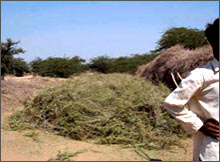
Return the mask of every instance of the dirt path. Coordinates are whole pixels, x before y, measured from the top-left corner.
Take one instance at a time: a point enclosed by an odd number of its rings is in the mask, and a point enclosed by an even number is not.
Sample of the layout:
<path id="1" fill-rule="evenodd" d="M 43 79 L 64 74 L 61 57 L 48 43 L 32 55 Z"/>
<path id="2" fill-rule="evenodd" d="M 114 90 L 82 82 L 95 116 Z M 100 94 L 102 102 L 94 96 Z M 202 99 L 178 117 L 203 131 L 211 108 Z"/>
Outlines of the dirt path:
<path id="1" fill-rule="evenodd" d="M 68 159 L 78 161 L 145 161 L 147 160 L 138 155 L 132 148 L 126 148 L 122 146 L 118 145 L 98 145 L 91 141 L 84 142 L 80 141 L 73 140 L 60 136 L 49 133 L 44 131 L 38 130 L 16 131 L 10 131 L 8 124 L 8 119 L 9 115 L 13 113 L 13 111 L 18 109 L 22 109 L 21 103 L 17 99 L 19 95 L 18 91 L 22 89 L 24 93 L 29 93 L 30 96 L 34 90 L 41 88 L 48 83 L 53 83 L 57 81 L 53 79 L 43 78 L 38 78 L 34 80 L 30 77 L 22 78 L 16 78 L 7 78 L 5 84 L 2 88 L 4 92 L 2 100 L 4 99 L 4 103 L 7 109 L 1 109 L 1 161 L 38 161 L 59 160 L 63 161 Z M 170 150 L 145 150 L 151 158 L 160 159 L 167 161 L 192 161 L 192 144 L 191 139 L 186 139 L 184 143 L 186 149 L 182 148 L 174 147 Z M 16 99 L 17 104 L 11 104 L 11 102 Z M 9 94 L 10 98 L 3 98 Z M 15 85 L 16 82 L 16 87 L 12 88 L 11 86 Z M 10 108 L 10 105 L 13 105 L 13 108 Z M 8 87 L 9 83 L 12 85 Z M 18 84 L 22 84 L 19 87 Z M 38 86 L 40 84 L 43 86 Z"/>

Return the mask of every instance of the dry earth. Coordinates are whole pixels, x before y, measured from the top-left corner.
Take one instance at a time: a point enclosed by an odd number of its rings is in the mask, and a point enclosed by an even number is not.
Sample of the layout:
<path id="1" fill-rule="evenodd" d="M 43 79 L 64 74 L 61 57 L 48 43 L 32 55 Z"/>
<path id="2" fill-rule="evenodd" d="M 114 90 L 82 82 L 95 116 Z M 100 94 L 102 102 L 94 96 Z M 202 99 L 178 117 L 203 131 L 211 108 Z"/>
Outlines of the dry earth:
<path id="1" fill-rule="evenodd" d="M 34 78 L 31 76 L 20 77 L 6 76 L 5 80 L 1 82 L 1 161 L 44 161 L 53 160 L 58 157 L 59 151 L 62 153 L 66 152 L 67 158 L 72 152 L 72 157 L 68 160 L 81 161 L 144 161 L 148 160 L 140 156 L 135 152 L 133 148 L 128 148 L 118 145 L 100 145 L 96 144 L 92 141 L 85 141 L 85 142 L 73 140 L 60 136 L 54 135 L 50 133 L 40 130 L 15 131 L 11 131 L 8 126 L 7 122 L 8 116 L 13 113 L 14 110 L 22 109 L 22 103 L 26 97 L 32 96 L 36 90 L 44 87 L 50 84 L 54 84 L 61 81 L 66 80 L 58 78 L 38 77 L 38 76 Z M 143 150 L 152 158 L 157 159 L 161 159 L 164 161 L 192 161 L 192 144 L 191 139 L 187 139 L 183 141 L 184 147 L 185 148 L 173 147 L 169 150 Z"/>

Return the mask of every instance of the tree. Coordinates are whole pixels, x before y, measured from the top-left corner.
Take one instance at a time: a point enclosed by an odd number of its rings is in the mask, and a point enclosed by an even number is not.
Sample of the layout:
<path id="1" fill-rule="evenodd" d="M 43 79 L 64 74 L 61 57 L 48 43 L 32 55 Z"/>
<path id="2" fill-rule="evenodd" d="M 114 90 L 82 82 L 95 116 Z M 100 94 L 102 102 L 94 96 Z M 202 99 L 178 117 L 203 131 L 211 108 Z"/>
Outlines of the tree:
<path id="1" fill-rule="evenodd" d="M 1 79 L 4 80 L 4 78 L 5 74 L 11 70 L 12 70 L 13 66 L 13 56 L 17 54 L 24 53 L 26 52 L 21 48 L 17 48 L 16 45 L 21 42 L 19 41 L 15 42 L 8 38 L 6 41 L 6 42 L 1 43 Z"/>
<path id="2" fill-rule="evenodd" d="M 75 56 L 70 59 L 75 63 L 84 63 L 86 61 L 78 56 Z"/>
<path id="3" fill-rule="evenodd" d="M 80 73 L 85 71 L 89 69 L 88 65 L 84 63 L 87 61 L 83 59 L 78 56 L 75 56 L 71 58 L 71 59 L 73 66 L 73 72 L 76 73 Z"/>
<path id="4" fill-rule="evenodd" d="M 13 72 L 13 74 L 16 76 L 22 76 L 25 74 L 23 73 L 28 73 L 29 71 L 29 67 L 25 60 L 22 58 L 13 58 L 13 66 L 12 64 L 13 68 L 12 66 Z"/>
<path id="5" fill-rule="evenodd" d="M 120 57 L 112 59 L 109 65 L 108 73 L 112 73 L 116 72 L 121 73 L 125 73 L 134 74 L 137 70 L 138 66 L 145 64 L 149 62 L 154 59 L 157 55 L 153 54 L 146 54 L 138 55 L 140 54 L 136 54 L 129 57 Z"/>
<path id="6" fill-rule="evenodd" d="M 50 57 L 45 60 L 44 59 L 40 65 L 40 75 L 42 76 L 59 77 L 66 78 L 72 75 L 72 68 L 71 61 L 64 58 L 59 58 L 57 57 L 55 58 Z"/>
<path id="7" fill-rule="evenodd" d="M 32 71 L 33 76 L 35 76 L 40 73 L 40 70 L 41 64 L 43 60 L 39 57 L 35 58 L 34 60 L 29 63 L 30 69 L 31 73 Z"/>
<path id="8" fill-rule="evenodd" d="M 165 31 L 161 38 L 158 42 L 158 46 L 155 51 L 158 52 L 165 49 L 169 48 L 175 45 L 180 44 L 184 46 L 185 48 L 194 49 L 198 47 L 203 46 L 208 44 L 207 40 L 205 38 L 205 34 L 203 30 L 194 29 L 182 27 L 178 28 L 174 27 Z"/>
<path id="9" fill-rule="evenodd" d="M 100 56 L 93 59 L 91 61 L 89 64 L 89 68 L 98 72 L 105 73 L 125 73 L 134 74 L 136 71 L 139 65 L 142 65 L 147 63 L 154 59 L 157 55 L 155 54 L 146 54 L 138 55 L 140 54 L 136 54 L 129 57 L 121 56 L 123 57 L 114 58 L 110 58 L 107 56 Z"/>
<path id="10" fill-rule="evenodd" d="M 109 65 L 111 60 L 112 59 L 107 56 L 100 56 L 95 58 L 94 58 L 90 61 L 89 65 L 88 65 L 90 69 L 97 71 L 97 72 L 106 73 L 108 72 Z"/>
<path id="11" fill-rule="evenodd" d="M 62 58 L 58 57 L 50 57 L 44 60 L 40 59 L 42 58 L 37 58 L 31 62 L 30 63 L 31 72 L 35 75 L 38 74 L 41 76 L 58 77 L 67 78 L 74 74 L 80 73 L 85 71 L 87 68 L 87 66 L 81 63 L 85 62 L 86 61 L 77 56 L 76 56 L 72 58 L 65 58 L 67 57 Z"/>

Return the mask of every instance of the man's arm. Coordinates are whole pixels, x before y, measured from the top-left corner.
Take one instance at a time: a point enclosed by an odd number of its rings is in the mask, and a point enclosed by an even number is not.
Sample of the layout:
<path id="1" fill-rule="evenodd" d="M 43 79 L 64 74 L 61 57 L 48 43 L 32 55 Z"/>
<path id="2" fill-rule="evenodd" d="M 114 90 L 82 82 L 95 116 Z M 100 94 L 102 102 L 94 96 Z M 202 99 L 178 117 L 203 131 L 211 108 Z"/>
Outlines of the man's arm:
<path id="1" fill-rule="evenodd" d="M 188 109 L 184 107 L 192 97 L 196 95 L 202 89 L 203 83 L 203 79 L 202 75 L 199 74 L 199 71 L 194 71 L 194 72 L 190 74 L 187 78 L 183 79 L 179 86 L 165 99 L 164 104 L 164 108 L 174 117 L 178 120 L 186 131 L 187 133 L 192 134 L 198 131 L 203 125 L 203 121 L 194 113 Z"/>
<path id="2" fill-rule="evenodd" d="M 192 134 L 198 131 L 202 131 L 205 135 L 210 136 L 218 140 L 219 140 L 219 123 L 216 121 L 212 119 L 207 120 L 205 123 L 194 113 L 191 111 L 185 108 L 184 107 L 190 99 L 200 91 L 203 85 L 203 77 L 197 73 L 195 70 L 193 74 L 192 72 L 187 78 L 183 79 L 180 85 L 165 99 L 164 104 L 164 108 L 168 110 L 169 113 L 179 121 L 186 131 L 188 133 Z"/>

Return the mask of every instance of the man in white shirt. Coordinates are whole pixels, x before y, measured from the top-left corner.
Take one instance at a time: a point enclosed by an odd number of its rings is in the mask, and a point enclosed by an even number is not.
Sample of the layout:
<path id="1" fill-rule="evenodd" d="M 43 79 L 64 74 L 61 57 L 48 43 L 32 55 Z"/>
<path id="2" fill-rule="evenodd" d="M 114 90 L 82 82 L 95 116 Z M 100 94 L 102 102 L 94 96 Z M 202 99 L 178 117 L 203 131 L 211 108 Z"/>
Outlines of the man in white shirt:
<path id="1" fill-rule="evenodd" d="M 187 133 L 193 134 L 193 161 L 219 161 L 219 19 L 216 19 L 213 24 L 208 24 L 208 25 L 205 31 L 205 35 L 213 50 L 214 58 L 210 63 L 204 66 L 196 68 L 195 70 L 191 71 L 187 77 L 181 81 L 180 85 L 165 99 L 164 104 L 164 108 L 174 117 L 179 121 Z M 187 108 L 184 106 L 188 103 L 189 107 Z"/>

